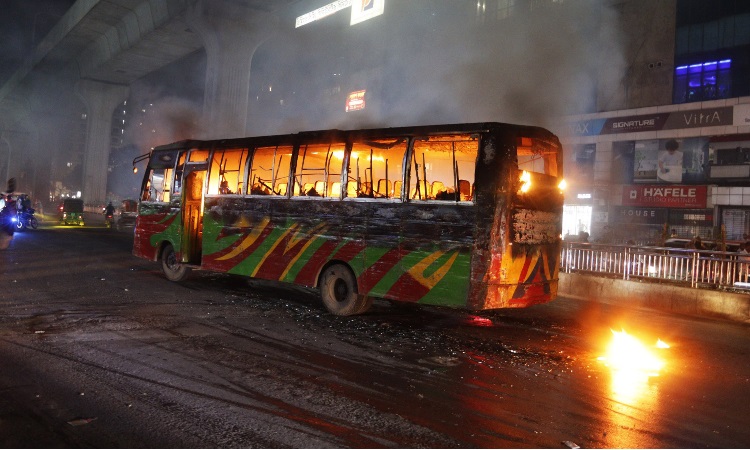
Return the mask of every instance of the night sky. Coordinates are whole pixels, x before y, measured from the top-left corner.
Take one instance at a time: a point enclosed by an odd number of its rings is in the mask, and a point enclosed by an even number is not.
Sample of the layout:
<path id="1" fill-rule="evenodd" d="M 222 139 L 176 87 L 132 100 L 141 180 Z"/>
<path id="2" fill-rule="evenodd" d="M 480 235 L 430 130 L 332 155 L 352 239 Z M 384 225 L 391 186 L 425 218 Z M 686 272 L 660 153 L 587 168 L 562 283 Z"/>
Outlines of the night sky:
<path id="1" fill-rule="evenodd" d="M 1 0 L 2 8 L 0 15 L 0 85 L 4 84 L 20 65 L 23 60 L 33 47 L 33 42 L 38 43 L 57 22 L 62 15 L 68 10 L 75 0 Z"/>

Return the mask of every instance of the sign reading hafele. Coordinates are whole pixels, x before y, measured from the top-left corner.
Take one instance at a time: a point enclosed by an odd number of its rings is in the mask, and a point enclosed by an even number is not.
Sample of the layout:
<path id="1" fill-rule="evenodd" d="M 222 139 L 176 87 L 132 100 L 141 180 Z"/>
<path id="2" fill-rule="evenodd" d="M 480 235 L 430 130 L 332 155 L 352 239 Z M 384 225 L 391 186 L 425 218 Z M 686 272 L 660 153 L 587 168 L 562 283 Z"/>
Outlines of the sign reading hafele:
<path id="1" fill-rule="evenodd" d="M 703 185 L 629 185 L 623 187 L 622 204 L 628 206 L 654 207 L 697 208 L 706 208 L 707 200 L 707 186 Z"/>

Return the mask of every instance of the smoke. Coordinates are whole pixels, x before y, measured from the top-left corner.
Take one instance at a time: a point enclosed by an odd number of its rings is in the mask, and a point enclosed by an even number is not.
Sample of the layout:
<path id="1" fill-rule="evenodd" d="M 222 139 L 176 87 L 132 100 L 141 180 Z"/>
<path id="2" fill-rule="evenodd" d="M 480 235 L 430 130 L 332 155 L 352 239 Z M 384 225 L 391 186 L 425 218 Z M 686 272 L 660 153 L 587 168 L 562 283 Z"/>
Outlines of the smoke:
<path id="1" fill-rule="evenodd" d="M 168 96 L 170 97 L 155 97 L 159 100 L 145 103 L 135 100 L 135 105 L 141 105 L 141 109 L 136 112 L 135 119 L 128 123 L 125 133 L 129 144 L 133 144 L 145 153 L 156 146 L 180 140 L 200 137 L 201 131 L 201 119 L 200 115 L 201 105 L 190 99 Z"/>
<path id="2" fill-rule="evenodd" d="M 198 100 L 165 93 L 164 89 L 149 83 L 140 82 L 132 85 L 128 103 L 130 107 L 126 109 L 130 113 L 123 134 L 123 145 L 110 153 L 110 169 L 107 181 L 108 191 L 114 198 L 137 198 L 141 177 L 132 173 L 132 161 L 138 156 L 148 152 L 156 146 L 186 139 L 199 138 L 202 133 L 200 110 L 202 105 Z"/>
<path id="3" fill-rule="evenodd" d="M 449 123 L 495 121 L 553 127 L 565 115 L 596 111 L 601 97 L 611 96 L 612 92 L 600 92 L 600 86 L 617 87 L 625 70 L 618 14 L 608 3 L 595 0 L 558 0 L 518 2 L 503 10 L 497 2 L 441 0 L 386 1 L 384 15 L 350 27 L 348 9 L 297 29 L 289 19 L 256 50 L 250 68 L 250 94 L 246 130 L 238 130 L 236 135 L 265 135 L 334 128 L 348 129 Z M 140 129 L 136 123 L 129 131 L 134 143 L 141 149 L 186 138 L 201 138 L 206 130 L 222 129 L 200 117 L 204 90 L 192 88 L 179 92 L 174 82 L 191 76 L 190 85 L 205 84 L 205 53 L 199 62 L 190 57 L 134 85 L 132 100 L 149 105 L 147 128 Z M 366 90 L 366 107 L 361 111 L 345 112 L 346 95 L 356 90 Z M 494 5 L 495 11 L 479 10 L 482 4 Z M 313 7 L 306 1 L 302 11 Z"/>
<path id="4" fill-rule="evenodd" d="M 446 0 L 414 0 L 407 2 L 387 2 L 384 16 L 349 27 L 344 13 L 340 18 L 330 17 L 302 28 L 287 31 L 285 36 L 269 40 L 253 61 L 252 79 L 273 80 L 282 93 L 272 99 L 276 102 L 286 102 L 284 108 L 270 100 L 261 81 L 256 92 L 270 101 L 257 104 L 262 110 L 248 126 L 251 131 L 263 134 L 299 131 L 305 129 L 380 127 L 483 121 L 511 122 L 551 127 L 565 115 L 596 111 L 598 96 L 610 94 L 597 91 L 599 86 L 617 86 L 624 71 L 624 60 L 616 11 L 596 0 L 520 2 L 508 9 L 490 12 L 467 15 L 470 5 L 495 2 L 458 2 Z M 344 113 L 345 94 L 358 89 L 367 89 L 367 105 L 363 111 Z"/>
<path id="5" fill-rule="evenodd" d="M 625 73 L 622 40 L 617 11 L 609 3 L 596 0 L 542 0 L 509 2 L 509 8 L 503 9 L 505 2 L 442 0 L 385 1 L 385 14 L 350 27 L 348 9 L 295 30 L 293 17 L 281 15 L 281 26 L 259 46 L 250 65 L 250 93 L 246 130 L 237 130 L 237 135 L 264 135 L 334 128 L 348 129 L 467 122 L 496 121 L 553 127 L 565 115 L 597 111 L 620 90 L 620 77 Z M 199 52 L 132 84 L 129 104 L 139 106 L 128 119 L 124 136 L 127 155 L 145 153 L 154 146 L 189 138 L 201 138 L 217 126 L 202 118 L 206 73 L 206 52 Z M 82 160 L 84 142 L 79 135 L 82 108 L 79 100 L 28 100 L 36 118 L 41 111 L 58 122 L 47 125 L 35 120 L 18 119 L 19 126 L 3 126 L 0 172 L 18 174 L 20 188 L 45 192 L 45 179 L 64 180 L 71 174 L 67 162 Z M 3 76 L 9 76 L 21 60 L 57 21 L 74 0 L 8 0 L 7 26 L 3 28 Z M 344 112 L 347 93 L 366 89 L 364 110 Z M 292 2 L 303 13 L 325 2 Z M 58 97 L 73 89 L 67 86 L 55 89 Z M 485 12 L 474 10 L 487 4 Z M 43 97 L 40 89 L 33 97 Z"/>

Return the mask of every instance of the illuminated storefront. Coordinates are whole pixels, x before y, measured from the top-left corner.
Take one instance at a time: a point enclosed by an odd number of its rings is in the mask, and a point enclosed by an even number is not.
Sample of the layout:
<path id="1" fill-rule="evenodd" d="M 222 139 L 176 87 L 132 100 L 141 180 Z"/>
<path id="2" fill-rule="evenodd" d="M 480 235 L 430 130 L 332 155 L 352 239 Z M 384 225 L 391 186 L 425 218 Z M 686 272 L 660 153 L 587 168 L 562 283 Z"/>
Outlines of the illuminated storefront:
<path id="1" fill-rule="evenodd" d="M 705 238 L 719 238 L 723 232 L 726 239 L 743 239 L 750 231 L 750 98 L 742 98 L 738 104 L 728 107 L 722 101 L 702 103 L 702 108 L 680 110 L 676 105 L 648 108 L 654 112 L 639 114 L 628 114 L 624 111 L 582 116 L 565 124 L 560 134 L 568 152 L 566 166 L 575 174 L 580 173 L 579 150 L 583 145 L 593 147 L 596 156 L 594 165 L 591 231 L 592 241 L 628 242 L 657 244 L 673 233 L 687 238 L 699 235 Z M 566 196 L 566 205 L 582 206 L 576 191 Z"/>

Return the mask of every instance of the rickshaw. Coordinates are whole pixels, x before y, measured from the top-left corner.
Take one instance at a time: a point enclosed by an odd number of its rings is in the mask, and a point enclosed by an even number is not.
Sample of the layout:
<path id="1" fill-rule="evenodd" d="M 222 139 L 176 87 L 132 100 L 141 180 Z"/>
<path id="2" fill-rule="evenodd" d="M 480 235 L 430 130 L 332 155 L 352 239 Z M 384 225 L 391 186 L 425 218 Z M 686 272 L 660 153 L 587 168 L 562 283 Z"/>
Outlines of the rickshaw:
<path id="1" fill-rule="evenodd" d="M 82 199 L 64 199 L 62 207 L 62 223 L 65 225 L 76 224 L 82 226 L 84 225 L 84 219 L 83 215 L 84 209 L 84 204 Z"/>

